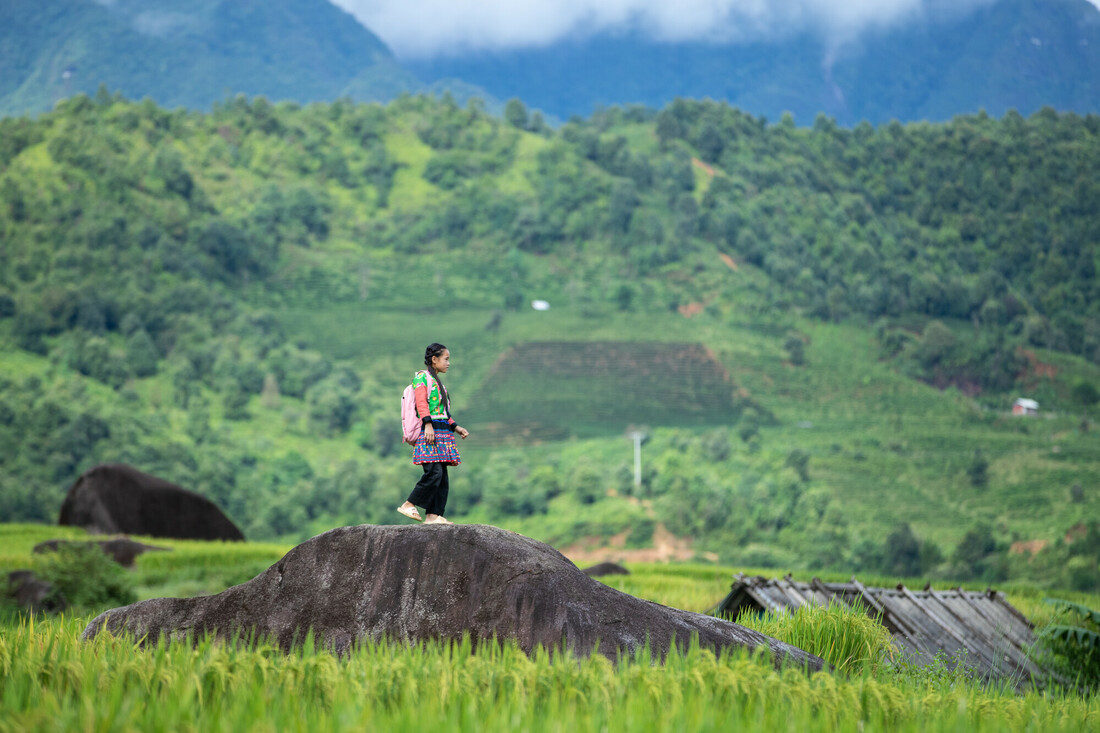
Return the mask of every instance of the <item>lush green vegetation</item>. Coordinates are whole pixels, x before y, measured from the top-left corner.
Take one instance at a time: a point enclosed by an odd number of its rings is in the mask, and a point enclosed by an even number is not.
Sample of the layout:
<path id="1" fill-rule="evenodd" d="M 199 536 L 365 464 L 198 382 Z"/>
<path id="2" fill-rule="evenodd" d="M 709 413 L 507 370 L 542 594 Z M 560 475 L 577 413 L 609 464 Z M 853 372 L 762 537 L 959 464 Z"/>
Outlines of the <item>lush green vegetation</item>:
<path id="1" fill-rule="evenodd" d="M 1086 606 L 1061 599 L 1044 599 L 1057 609 L 1055 617 L 1039 634 L 1039 645 L 1045 652 L 1051 668 L 1061 674 L 1069 684 L 1084 690 L 1095 692 L 1100 685 L 1100 613 Z"/>
<path id="2" fill-rule="evenodd" d="M 1096 392 L 1100 318 L 1095 276 L 1100 118 L 1053 113 L 845 130 L 822 118 L 811 130 L 758 119 L 714 103 L 677 102 L 661 112 L 611 109 L 551 132 L 514 103 L 505 122 L 453 101 L 405 97 L 385 107 L 341 102 L 303 107 L 237 98 L 201 115 L 103 94 L 72 98 L 41 117 L 0 123 L 0 313 L 0 517 L 50 523 L 75 475 L 98 462 L 124 461 L 194 489 L 218 502 L 251 538 L 293 541 L 340 524 L 388 521 L 416 475 L 398 442 L 396 397 L 430 340 L 449 344 L 456 367 L 448 377 L 458 417 L 475 416 L 451 493 L 454 518 L 495 523 L 564 546 L 583 538 L 627 533 L 627 547 L 646 547 L 660 524 L 726 563 L 944 579 L 1030 579 L 1046 587 L 1099 588 L 1097 528 L 1076 524 L 1097 511 Z M 523 384 L 524 362 L 507 363 L 535 342 L 568 342 L 582 354 L 586 342 L 701 343 L 729 375 L 729 392 L 646 403 L 655 388 L 633 363 L 610 388 L 569 375 L 567 358 Z M 628 425 L 647 429 L 641 485 L 634 486 Z M 1037 397 L 1045 416 L 1024 422 L 1005 415 L 1014 396 Z M 574 414 L 599 394 L 600 420 Z M 1033 540 L 1034 556 L 1009 552 L 1012 542 Z M 684 427 L 678 403 L 707 427 Z M 532 297 L 550 301 L 547 313 L 525 308 Z M 652 344 L 630 353 L 667 353 Z"/>

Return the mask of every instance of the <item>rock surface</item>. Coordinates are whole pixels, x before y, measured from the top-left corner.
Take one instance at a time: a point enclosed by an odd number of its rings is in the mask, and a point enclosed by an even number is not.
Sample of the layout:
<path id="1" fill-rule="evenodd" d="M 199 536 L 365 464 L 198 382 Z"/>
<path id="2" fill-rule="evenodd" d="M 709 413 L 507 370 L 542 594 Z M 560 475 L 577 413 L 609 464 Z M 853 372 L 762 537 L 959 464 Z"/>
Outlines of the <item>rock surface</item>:
<path id="1" fill-rule="evenodd" d="M 117 563 L 125 567 L 133 567 L 136 557 L 148 551 L 170 551 L 172 548 L 159 547 L 145 544 L 126 538 L 116 538 L 111 540 L 91 541 L 79 541 L 60 539 L 49 540 L 41 542 L 34 546 L 32 553 L 39 554 L 50 552 L 55 552 L 62 546 L 96 546 Z"/>
<path id="2" fill-rule="evenodd" d="M 648 638 L 652 653 L 662 658 L 674 643 L 684 646 L 694 634 L 704 648 L 769 648 L 775 660 L 821 670 L 822 659 L 741 626 L 701 614 L 674 609 L 626 595 L 586 576 L 570 561 L 548 545 L 505 530 L 483 525 L 381 526 L 363 525 L 333 529 L 296 547 L 274 565 L 250 581 L 216 595 L 186 599 L 153 599 L 103 613 L 89 624 L 82 636 L 86 641 L 106 629 L 156 641 L 210 633 L 224 639 L 236 632 L 254 631 L 274 640 L 282 649 L 289 649 L 311 629 L 320 643 L 341 653 L 360 640 L 382 637 L 413 642 L 431 639 L 458 639 L 467 633 L 475 643 L 493 638 L 514 639 L 527 653 L 541 645 L 553 649 L 564 644 L 580 657 L 598 651 L 613 660 L 642 648 Z"/>
<path id="3" fill-rule="evenodd" d="M 106 464 L 92 468 L 80 476 L 70 489 L 62 505 L 59 520 L 60 525 L 82 527 L 93 533 L 104 534 L 121 533 L 180 539 L 219 540 L 243 541 L 243 533 L 212 501 L 163 479 L 144 473 L 124 464 Z"/>

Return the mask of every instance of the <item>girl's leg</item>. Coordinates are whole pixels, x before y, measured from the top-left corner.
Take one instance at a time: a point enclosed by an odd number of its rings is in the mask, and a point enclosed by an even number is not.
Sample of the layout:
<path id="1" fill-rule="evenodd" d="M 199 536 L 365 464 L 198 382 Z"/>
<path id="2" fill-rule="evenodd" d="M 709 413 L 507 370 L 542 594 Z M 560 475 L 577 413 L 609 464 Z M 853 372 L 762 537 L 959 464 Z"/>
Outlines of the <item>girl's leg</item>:
<path id="1" fill-rule="evenodd" d="M 407 498 L 408 502 L 417 506 L 423 507 L 430 513 L 433 506 L 440 482 L 445 476 L 444 464 L 438 463 L 422 463 L 423 475 Z"/>
<path id="2" fill-rule="evenodd" d="M 449 493 L 449 482 L 447 464 L 442 463 L 432 464 L 438 466 L 441 474 L 434 494 L 432 503 L 424 505 L 428 516 L 435 515 L 442 516 L 445 512 L 447 502 Z"/>

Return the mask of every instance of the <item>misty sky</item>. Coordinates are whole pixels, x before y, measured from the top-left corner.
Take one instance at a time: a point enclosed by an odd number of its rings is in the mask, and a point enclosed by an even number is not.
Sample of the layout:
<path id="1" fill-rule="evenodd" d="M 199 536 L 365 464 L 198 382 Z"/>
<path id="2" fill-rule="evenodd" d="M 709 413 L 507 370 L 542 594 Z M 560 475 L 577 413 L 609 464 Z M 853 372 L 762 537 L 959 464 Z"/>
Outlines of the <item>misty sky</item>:
<path id="1" fill-rule="evenodd" d="M 603 32 L 638 31 L 658 40 L 744 41 L 774 38 L 811 29 L 837 45 L 868 30 L 957 13 L 964 13 L 997 0 L 331 0 L 348 11 L 379 36 L 400 58 L 429 57 L 444 53 L 517 48 L 546 45 L 567 37 Z M 1088 0 L 1099 7 L 1100 0 Z"/>

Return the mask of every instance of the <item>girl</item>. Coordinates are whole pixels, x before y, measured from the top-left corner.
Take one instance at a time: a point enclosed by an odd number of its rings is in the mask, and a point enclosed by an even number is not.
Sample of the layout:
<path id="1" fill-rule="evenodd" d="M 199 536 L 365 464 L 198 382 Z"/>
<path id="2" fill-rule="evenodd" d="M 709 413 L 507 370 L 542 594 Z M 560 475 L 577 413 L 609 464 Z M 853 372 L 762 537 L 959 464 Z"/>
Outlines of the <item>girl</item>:
<path id="1" fill-rule="evenodd" d="M 422 521 L 417 506 L 423 507 L 426 511 L 425 524 L 443 523 L 452 524 L 444 515 L 449 489 L 447 465 L 459 465 L 460 459 L 452 433 L 464 439 L 470 434 L 451 418 L 449 396 L 438 375 L 448 372 L 450 352 L 443 344 L 432 343 L 425 351 L 424 362 L 428 369 L 417 372 L 413 380 L 417 414 L 423 421 L 423 432 L 415 446 L 413 463 L 423 467 L 423 475 L 410 494 L 406 502 L 397 508 L 398 512 L 417 521 Z"/>

